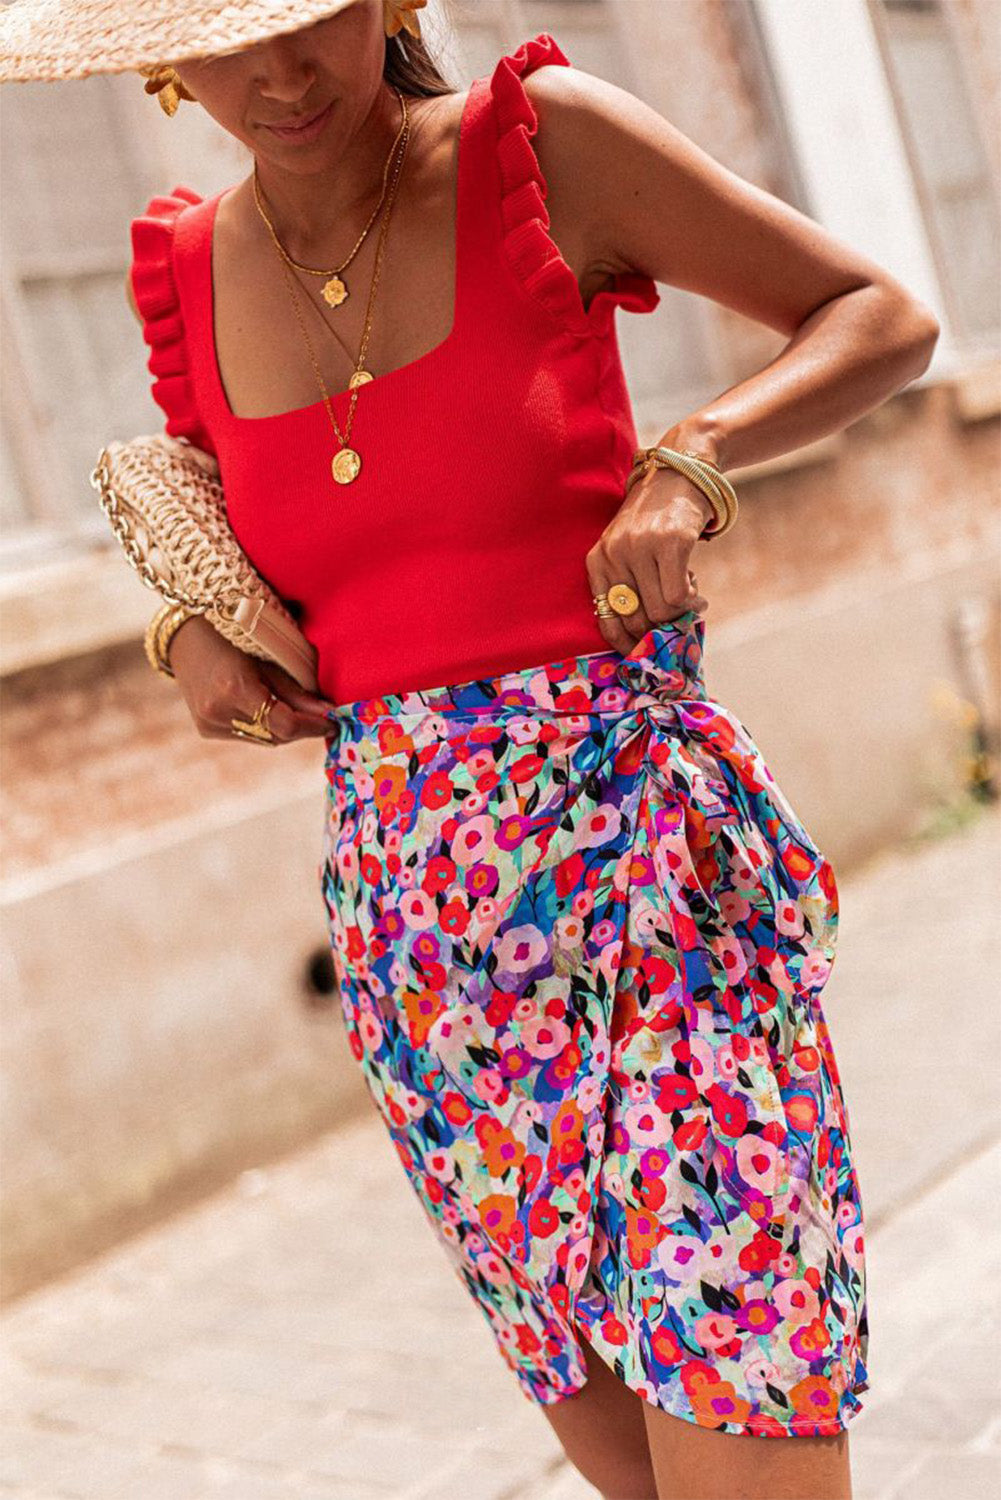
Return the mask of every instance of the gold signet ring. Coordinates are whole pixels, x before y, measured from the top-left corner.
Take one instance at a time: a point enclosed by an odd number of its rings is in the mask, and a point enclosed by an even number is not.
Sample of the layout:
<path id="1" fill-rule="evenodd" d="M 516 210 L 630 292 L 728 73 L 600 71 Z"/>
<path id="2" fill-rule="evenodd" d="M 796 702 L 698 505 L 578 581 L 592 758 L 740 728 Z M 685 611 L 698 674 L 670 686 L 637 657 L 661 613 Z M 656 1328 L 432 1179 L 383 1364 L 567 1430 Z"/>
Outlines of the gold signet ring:
<path id="1" fill-rule="evenodd" d="M 608 601 L 615 613 L 621 616 L 626 616 L 635 612 L 640 607 L 640 598 L 632 587 L 624 583 L 618 583 L 608 590 Z"/>

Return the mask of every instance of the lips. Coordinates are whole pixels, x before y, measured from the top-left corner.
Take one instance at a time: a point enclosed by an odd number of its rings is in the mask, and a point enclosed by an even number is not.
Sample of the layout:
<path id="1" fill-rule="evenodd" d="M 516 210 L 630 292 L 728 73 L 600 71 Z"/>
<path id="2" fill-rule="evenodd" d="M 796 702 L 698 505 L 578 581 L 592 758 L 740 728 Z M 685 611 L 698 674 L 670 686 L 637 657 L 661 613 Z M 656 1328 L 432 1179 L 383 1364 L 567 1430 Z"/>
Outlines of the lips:
<path id="1" fill-rule="evenodd" d="M 310 139 L 319 133 L 326 121 L 332 108 L 332 103 L 327 105 L 324 109 L 294 125 L 265 125 L 267 129 L 283 139 Z"/>

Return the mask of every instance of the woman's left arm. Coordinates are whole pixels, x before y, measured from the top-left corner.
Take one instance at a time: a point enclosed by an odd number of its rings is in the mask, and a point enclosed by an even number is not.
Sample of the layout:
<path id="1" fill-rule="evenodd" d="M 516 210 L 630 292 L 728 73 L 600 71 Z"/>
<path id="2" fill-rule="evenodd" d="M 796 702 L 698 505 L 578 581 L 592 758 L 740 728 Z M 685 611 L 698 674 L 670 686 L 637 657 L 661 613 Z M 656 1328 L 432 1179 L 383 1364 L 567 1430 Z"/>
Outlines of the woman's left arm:
<path id="1" fill-rule="evenodd" d="M 574 219 L 593 265 L 613 271 L 640 271 L 659 281 L 712 299 L 789 336 L 788 342 L 769 364 L 673 424 L 657 442 L 705 455 L 726 471 L 784 453 L 846 426 L 925 371 L 941 329 L 932 311 L 880 266 L 788 204 L 728 170 L 637 97 L 584 71 L 560 66 L 539 69 L 525 81 L 540 118 L 538 151 L 548 150 L 554 186 L 572 196 Z M 702 493 L 672 470 L 656 469 L 636 483 L 587 565 L 593 585 L 637 573 L 644 608 L 624 623 L 600 621 L 611 644 L 628 649 L 656 618 L 667 618 L 688 594 L 686 571 L 691 548 L 711 513 Z"/>

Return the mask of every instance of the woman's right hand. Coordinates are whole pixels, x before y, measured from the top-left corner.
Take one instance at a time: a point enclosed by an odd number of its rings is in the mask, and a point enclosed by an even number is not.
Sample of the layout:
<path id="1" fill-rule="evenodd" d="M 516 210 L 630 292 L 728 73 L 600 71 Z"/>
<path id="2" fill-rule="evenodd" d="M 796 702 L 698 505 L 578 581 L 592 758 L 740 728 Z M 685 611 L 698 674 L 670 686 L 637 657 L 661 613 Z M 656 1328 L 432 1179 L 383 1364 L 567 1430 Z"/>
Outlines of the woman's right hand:
<path id="1" fill-rule="evenodd" d="M 286 742 L 309 736 L 328 735 L 333 729 L 328 710 L 335 707 L 321 696 L 306 691 L 277 664 L 251 656 L 224 638 L 208 620 L 198 614 L 185 620 L 174 633 L 167 648 L 169 662 L 200 736 L 208 738 L 242 738 L 234 734 L 231 718 L 251 719 L 271 692 L 277 697 L 266 719 L 276 742 Z"/>

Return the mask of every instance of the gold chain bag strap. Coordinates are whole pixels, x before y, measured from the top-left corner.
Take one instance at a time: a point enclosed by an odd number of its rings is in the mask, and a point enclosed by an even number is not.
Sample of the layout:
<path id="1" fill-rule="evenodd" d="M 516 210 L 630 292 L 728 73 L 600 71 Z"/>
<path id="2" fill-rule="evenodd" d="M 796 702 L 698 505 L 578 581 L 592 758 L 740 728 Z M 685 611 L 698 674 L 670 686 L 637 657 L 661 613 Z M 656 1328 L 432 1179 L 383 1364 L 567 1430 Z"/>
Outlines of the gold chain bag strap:
<path id="1" fill-rule="evenodd" d="M 299 629 L 288 608 L 254 568 L 237 542 L 227 519 L 217 460 L 212 454 L 163 432 L 106 444 L 89 479 L 128 560 L 145 584 L 168 601 L 204 615 L 225 639 L 251 655 L 277 663 L 306 691 L 318 692 L 316 649 Z"/>

